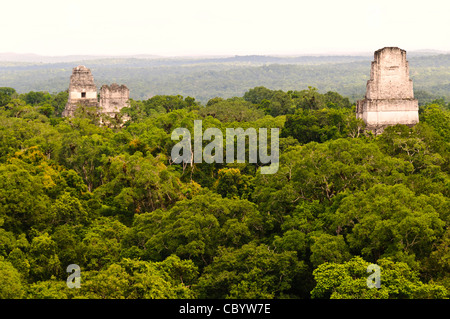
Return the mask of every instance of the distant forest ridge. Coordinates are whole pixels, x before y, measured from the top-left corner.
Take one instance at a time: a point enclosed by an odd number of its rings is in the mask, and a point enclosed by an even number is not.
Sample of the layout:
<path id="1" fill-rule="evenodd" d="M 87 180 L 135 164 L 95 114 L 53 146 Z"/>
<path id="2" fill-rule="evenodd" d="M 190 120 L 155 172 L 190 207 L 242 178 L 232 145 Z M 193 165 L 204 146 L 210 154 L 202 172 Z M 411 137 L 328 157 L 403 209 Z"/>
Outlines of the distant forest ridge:
<path id="1" fill-rule="evenodd" d="M 263 86 L 273 90 L 303 90 L 310 86 L 315 87 L 321 92 L 334 91 L 348 97 L 353 101 L 364 97 L 366 84 L 370 74 L 370 64 L 373 59 L 373 54 L 350 55 L 259 56 L 255 55 L 245 56 L 201 57 L 162 57 L 146 55 L 119 57 L 90 56 L 43 57 L 36 55 L 18 55 L 3 52 L 0 56 L 0 87 L 14 87 L 20 94 L 32 91 L 46 91 L 53 93 L 67 90 L 72 68 L 81 64 L 91 69 L 97 85 L 116 83 L 127 85 L 130 90 L 131 99 L 144 100 L 156 95 L 177 95 L 190 96 L 203 103 L 217 96 L 225 98 L 242 95 L 251 88 Z M 408 52 L 408 59 L 416 96 L 422 104 L 437 98 L 444 98 L 450 101 L 450 54 L 440 54 L 434 51 L 415 52 Z"/>

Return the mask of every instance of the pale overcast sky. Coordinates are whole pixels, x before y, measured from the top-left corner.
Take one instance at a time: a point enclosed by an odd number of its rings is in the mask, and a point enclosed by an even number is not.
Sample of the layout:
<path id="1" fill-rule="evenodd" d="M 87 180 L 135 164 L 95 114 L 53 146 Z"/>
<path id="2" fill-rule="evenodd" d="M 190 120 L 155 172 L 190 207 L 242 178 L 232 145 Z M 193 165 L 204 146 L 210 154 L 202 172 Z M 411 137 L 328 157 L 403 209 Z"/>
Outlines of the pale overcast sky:
<path id="1" fill-rule="evenodd" d="M 161 0 L 157 1 L 115 0 L 37 0 L 33 1 L 11 0 L 2 0 L 0 24 L 1 35 L 0 52 L 33 53 L 49 55 L 96 54 L 121 55 L 126 54 L 189 55 L 301 54 L 308 53 L 372 52 L 385 46 L 397 46 L 407 50 L 427 49 L 450 50 L 450 0 L 397 1 L 393 0 L 296 0 Z"/>

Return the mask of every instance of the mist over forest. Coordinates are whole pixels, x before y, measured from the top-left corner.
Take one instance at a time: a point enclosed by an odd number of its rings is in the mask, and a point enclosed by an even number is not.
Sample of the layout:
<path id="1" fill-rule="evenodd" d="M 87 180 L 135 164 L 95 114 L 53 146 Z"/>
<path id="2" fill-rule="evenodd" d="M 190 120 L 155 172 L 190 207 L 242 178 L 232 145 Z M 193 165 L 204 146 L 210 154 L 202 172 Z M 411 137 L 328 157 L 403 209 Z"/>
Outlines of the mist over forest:
<path id="1" fill-rule="evenodd" d="M 78 65 L 84 65 L 90 68 L 98 86 L 115 82 L 129 86 L 131 99 L 142 100 L 157 95 L 175 95 L 190 96 L 205 104 L 209 99 L 219 96 L 225 98 L 240 96 L 253 87 L 262 86 L 275 90 L 304 90 L 309 86 L 317 88 L 319 92 L 336 91 L 353 101 L 363 98 L 373 55 L 368 53 L 360 55 L 345 55 L 265 56 L 192 57 L 126 56 L 118 57 L 96 56 L 83 56 L 49 57 L 33 55 L 0 54 L 0 86 L 13 87 L 20 93 L 32 91 L 45 91 L 53 93 L 67 90 L 72 69 Z M 415 94 L 421 104 L 432 101 L 436 97 L 450 98 L 450 55 L 432 51 L 407 52 L 411 77 L 414 82 Z"/>

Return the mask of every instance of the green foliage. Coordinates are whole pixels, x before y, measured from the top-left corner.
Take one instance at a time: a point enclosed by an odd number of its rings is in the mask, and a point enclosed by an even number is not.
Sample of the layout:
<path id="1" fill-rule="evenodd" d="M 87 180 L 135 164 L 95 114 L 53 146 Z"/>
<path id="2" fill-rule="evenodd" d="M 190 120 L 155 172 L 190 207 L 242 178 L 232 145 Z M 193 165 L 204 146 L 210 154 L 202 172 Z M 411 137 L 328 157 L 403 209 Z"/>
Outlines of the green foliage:
<path id="1" fill-rule="evenodd" d="M 5 261 L 0 257 L 0 283 L 1 281 L 0 290 L 0 299 L 20 299 L 24 294 L 24 289 L 22 281 L 19 273 L 9 262 Z"/>
<path id="2" fill-rule="evenodd" d="M 432 104 L 427 106 L 421 115 L 421 119 L 426 123 L 433 127 L 440 136 L 448 143 L 450 142 L 450 116 L 448 112 L 443 109 L 443 108 L 436 104 Z"/>
<path id="3" fill-rule="evenodd" d="M 121 249 L 121 241 L 124 237 L 127 231 L 127 227 L 120 222 L 110 217 L 100 217 L 91 224 L 84 237 L 81 243 L 83 255 L 83 260 L 87 263 L 83 263 L 88 270 L 99 270 L 114 262 L 119 261 Z"/>
<path id="4" fill-rule="evenodd" d="M 221 195 L 225 198 L 243 198 L 248 199 L 252 192 L 253 186 L 252 181 L 252 177 L 247 175 L 243 175 L 238 168 L 225 168 L 218 171 L 218 178 L 214 188 L 217 193 Z"/>
<path id="5" fill-rule="evenodd" d="M 4 107 L 10 103 L 11 99 L 11 98 L 8 94 L 1 92 L 0 93 L 0 107 Z"/>
<path id="6" fill-rule="evenodd" d="M 325 94 L 319 93 L 316 88 L 310 87 L 306 90 L 298 91 L 292 91 L 284 92 L 280 90 L 271 90 L 264 87 L 256 87 L 246 92 L 243 97 L 247 101 L 259 106 L 257 107 L 261 109 L 267 114 L 274 116 L 284 115 L 294 113 L 294 111 L 298 109 L 306 111 L 316 111 L 325 108 L 351 108 L 351 104 L 348 98 L 345 98 L 335 92 L 330 91 Z"/>
<path id="7" fill-rule="evenodd" d="M 314 242 L 311 246 L 311 255 L 310 259 L 313 266 L 316 267 L 325 262 L 330 262 L 341 263 L 348 260 L 351 256 L 348 248 L 344 238 L 342 235 L 335 236 L 324 233 L 320 234 L 320 235 L 313 237 Z"/>
<path id="8" fill-rule="evenodd" d="M 217 119 L 222 122 L 246 122 L 255 120 L 264 116 L 264 112 L 255 108 L 252 104 L 244 101 L 240 99 L 229 99 L 225 101 L 219 101 L 215 103 L 208 105 L 204 108 L 200 109 L 199 114 L 205 117 L 210 116 Z"/>
<path id="9" fill-rule="evenodd" d="M 204 272 L 199 281 L 200 296 L 204 298 L 235 298 L 244 299 L 273 298 L 282 296 L 288 294 L 293 288 L 292 284 L 298 276 L 302 275 L 306 268 L 303 262 L 297 260 L 293 252 L 274 253 L 268 246 L 251 243 L 238 248 L 226 248 L 220 251 L 219 254 L 210 265 L 205 268 Z"/>
<path id="10" fill-rule="evenodd" d="M 173 167 L 165 165 L 162 157 L 155 158 L 149 153 L 145 158 L 142 153 L 138 151 L 131 155 L 126 154 L 113 157 L 109 157 L 103 169 L 100 173 L 103 177 L 103 184 L 94 190 L 94 196 L 102 202 L 102 214 L 119 216 L 123 222 L 128 222 L 132 219 L 134 214 L 149 212 L 159 208 L 165 208 L 170 206 L 178 200 L 183 198 L 183 187 L 176 172 L 174 172 Z"/>
<path id="11" fill-rule="evenodd" d="M 56 251 L 56 243 L 52 239 L 48 233 L 39 234 L 31 240 L 29 251 L 30 261 L 30 275 L 35 281 L 44 280 L 53 276 L 57 276 L 61 275 L 62 271 L 62 266 Z"/>
<path id="12" fill-rule="evenodd" d="M 12 231 L 19 233 L 25 231 L 31 227 L 42 228 L 46 222 L 49 205 L 49 198 L 45 193 L 42 178 L 39 176 L 35 176 L 25 169 L 17 165 L 11 164 L 2 164 L 0 167 L 0 198 L 2 199 L 0 203 L 0 217 L 3 221 L 6 228 Z"/>
<path id="13" fill-rule="evenodd" d="M 66 282 L 62 280 L 58 280 L 54 277 L 49 280 L 35 282 L 29 285 L 26 296 L 29 299 L 64 299 L 73 298 L 74 296 L 73 291 L 67 288 Z"/>
<path id="14" fill-rule="evenodd" d="M 193 97 L 188 97 L 184 98 L 180 95 L 157 95 L 143 101 L 138 101 L 130 100 L 130 107 L 123 110 L 130 116 L 132 120 L 143 119 L 150 116 L 154 116 L 161 113 L 169 113 L 173 111 L 183 109 L 185 108 L 194 109 L 198 108 L 198 104 Z"/>
<path id="15" fill-rule="evenodd" d="M 160 260 L 172 254 L 195 261 L 199 266 L 209 262 L 216 254 L 218 247 L 222 245 L 238 246 L 248 242 L 253 237 L 258 236 L 262 231 L 261 219 L 255 205 L 245 200 L 236 200 L 221 198 L 222 196 L 209 192 L 194 196 L 190 199 L 179 201 L 168 211 L 157 210 L 153 212 L 135 216 L 135 220 L 130 233 L 130 243 L 142 249 L 142 258 L 156 259 Z"/>
<path id="16" fill-rule="evenodd" d="M 204 106 L 192 97 L 177 95 L 156 95 L 145 100 L 133 100 L 120 116 L 129 115 L 131 119 L 120 127 L 117 122 L 102 126 L 96 110 L 81 108 L 74 118 L 60 118 L 68 93 L 30 92 L 22 95 L 10 88 L 0 88 L 0 298 L 371 298 L 448 298 L 450 289 L 449 223 L 450 219 L 450 113 L 447 102 L 439 97 L 420 107 L 420 123 L 412 127 L 398 125 L 386 128 L 384 133 L 375 137 L 364 130 L 364 123 L 356 118 L 350 100 L 333 91 L 322 93 L 312 87 L 296 91 L 274 90 L 259 86 L 242 93 L 243 97 L 214 97 Z M 179 166 L 171 160 L 172 131 L 181 126 L 193 134 L 193 120 L 202 120 L 203 130 L 214 127 L 225 133 L 225 128 L 280 128 L 280 165 L 277 174 L 259 174 L 260 163 L 185 163 Z M 381 289 L 368 289 L 366 283 L 368 263 L 376 263 L 382 268 Z M 81 289 L 68 289 L 66 267 L 74 263 L 81 267 Z M 285 66 L 261 67 L 268 72 Z"/>
<path id="17" fill-rule="evenodd" d="M 16 90 L 14 88 L 8 87 L 0 87 L 0 94 L 4 94 L 11 97 L 12 96 L 15 94 L 16 94 Z"/>
<path id="18" fill-rule="evenodd" d="M 350 261 L 343 263 L 324 263 L 314 270 L 313 274 L 317 284 L 311 292 L 312 298 L 351 299 L 392 299 L 435 298 L 439 299 L 447 297 L 447 292 L 444 287 L 434 284 L 424 284 L 420 281 L 416 271 L 409 268 L 407 264 L 400 262 L 394 262 L 389 259 L 378 259 L 377 264 L 380 268 L 380 288 L 371 288 L 367 287 L 367 280 L 368 274 L 366 270 L 369 264 L 360 257 L 354 257 Z"/>
<path id="19" fill-rule="evenodd" d="M 193 298 L 197 295 L 182 281 L 185 280 L 188 284 L 197 274 L 197 269 L 191 262 L 181 260 L 177 257 L 172 256 L 162 262 L 155 263 L 124 258 L 118 263 L 113 263 L 106 269 L 98 271 L 92 271 L 84 272 L 85 276 L 81 288 L 77 290 L 74 298 L 105 299 L 164 299 L 187 298 Z"/>
<path id="20" fill-rule="evenodd" d="M 408 254 L 419 258 L 431 254 L 432 243 L 442 235 L 445 224 L 445 216 L 449 210 L 450 201 L 441 195 L 423 195 L 417 196 L 405 186 L 401 184 L 390 186 L 379 184 L 367 190 L 357 192 L 343 199 L 336 213 L 336 222 L 335 226 L 338 231 L 345 234 L 350 247 L 370 260 L 375 260 L 381 257 L 396 256 L 400 260 L 409 261 Z"/>
<path id="21" fill-rule="evenodd" d="M 291 136 L 297 139 L 300 143 L 305 144 L 312 142 L 323 142 L 334 139 L 350 137 L 358 137 L 364 127 L 363 121 L 355 118 L 354 110 L 341 108 L 323 108 L 319 110 L 298 110 L 295 114 L 287 116 L 286 123 L 281 133 L 281 137 L 286 137 Z"/>

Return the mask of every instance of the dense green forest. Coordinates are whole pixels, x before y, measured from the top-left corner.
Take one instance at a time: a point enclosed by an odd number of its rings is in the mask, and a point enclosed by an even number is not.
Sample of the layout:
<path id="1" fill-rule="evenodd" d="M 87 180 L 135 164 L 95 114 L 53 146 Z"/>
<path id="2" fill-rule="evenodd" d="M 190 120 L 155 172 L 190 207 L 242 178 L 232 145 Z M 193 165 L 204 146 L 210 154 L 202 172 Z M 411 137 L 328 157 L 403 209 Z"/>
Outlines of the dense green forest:
<path id="1" fill-rule="evenodd" d="M 156 95 L 173 95 L 192 96 L 204 104 L 214 97 L 230 98 L 242 95 L 251 88 L 262 86 L 275 90 L 302 90 L 312 86 L 317 88 L 322 93 L 334 91 L 348 97 L 353 102 L 363 97 L 370 74 L 370 65 L 374 55 L 357 56 L 310 56 L 288 57 L 255 56 L 176 58 L 103 58 L 86 60 L 60 61 L 42 63 L 30 62 L 0 62 L 0 86 L 13 86 L 20 94 L 32 91 L 47 91 L 51 93 L 63 91 L 68 88 L 72 68 L 81 64 L 90 68 L 98 87 L 114 82 L 127 85 L 130 89 L 130 96 L 137 100 L 145 100 Z M 421 104 L 430 103 L 433 99 L 443 97 L 450 101 L 450 54 L 430 55 L 422 55 L 411 52 L 408 56 L 411 77 L 414 82 L 415 94 Z"/>
<path id="2" fill-rule="evenodd" d="M 400 125 L 387 128 L 383 134 L 376 136 L 364 131 L 364 123 L 356 119 L 353 101 L 333 91 L 323 93 L 312 87 L 301 90 L 274 90 L 256 85 L 237 97 L 217 96 L 203 103 L 190 96 L 174 95 L 156 95 L 147 99 L 136 99 L 117 117 L 100 126 L 101 116 L 88 108 L 80 107 L 75 118 L 61 118 L 68 92 L 52 93 L 33 91 L 21 94 L 7 87 L 0 88 L 0 298 L 449 298 L 450 291 L 450 104 L 441 97 L 420 106 L 420 123 L 411 128 Z M 193 120 L 203 119 L 203 128 L 280 128 L 280 166 L 277 174 L 260 174 L 260 163 L 213 163 L 173 164 L 170 157 L 172 146 L 171 132 L 179 126 L 193 130 Z M 81 266 L 81 288 L 68 289 L 66 267 L 72 263 Z M 381 287 L 368 289 L 366 267 L 372 263 L 381 266 Z M 123 113 L 131 118 L 123 127 L 119 124 Z"/>

